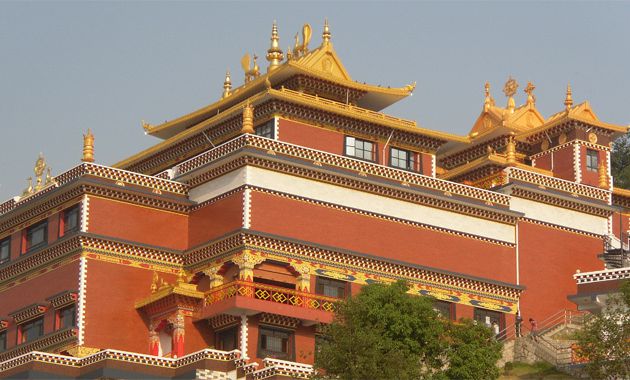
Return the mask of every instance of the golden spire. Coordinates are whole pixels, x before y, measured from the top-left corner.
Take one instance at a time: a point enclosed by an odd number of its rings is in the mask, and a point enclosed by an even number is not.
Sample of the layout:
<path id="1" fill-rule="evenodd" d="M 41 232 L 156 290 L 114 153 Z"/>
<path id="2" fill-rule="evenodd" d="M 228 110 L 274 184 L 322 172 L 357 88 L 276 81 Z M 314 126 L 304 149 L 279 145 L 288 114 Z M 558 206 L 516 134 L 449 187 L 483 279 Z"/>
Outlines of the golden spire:
<path id="1" fill-rule="evenodd" d="M 241 133 L 246 133 L 253 134 L 255 133 L 253 125 L 253 113 L 254 109 L 248 101 L 243 109 L 243 119 Z"/>
<path id="2" fill-rule="evenodd" d="M 573 105 L 572 92 L 570 84 L 567 85 L 566 95 L 564 103 L 565 105 L 566 111 L 569 111 Z"/>
<path id="3" fill-rule="evenodd" d="M 527 104 L 530 105 L 534 105 L 536 101 L 536 97 L 533 94 L 534 89 L 535 91 L 535 86 L 530 82 L 528 82 L 526 87 L 524 90 L 524 92 L 528 95 L 527 100 Z"/>
<path id="4" fill-rule="evenodd" d="M 485 86 L 485 93 L 484 108 L 484 112 L 488 112 L 490 108 L 491 105 L 492 107 L 495 103 L 493 98 L 491 97 L 490 92 L 490 86 L 489 82 L 486 82 L 484 88 Z"/>
<path id="5" fill-rule="evenodd" d="M 231 82 L 230 72 L 228 69 L 226 72 L 225 80 L 223 86 L 224 91 L 223 89 L 222 99 L 227 97 L 231 95 L 231 87 L 232 89 Z"/>
<path id="6" fill-rule="evenodd" d="M 516 92 L 516 91 L 519 86 L 515 79 L 514 79 L 510 76 L 508 80 L 505 84 L 503 91 L 506 97 L 508 97 L 507 108 L 507 110 L 511 113 L 513 113 L 515 108 L 515 102 L 513 97 Z"/>
<path id="7" fill-rule="evenodd" d="M 516 144 L 513 133 L 507 139 L 506 156 L 507 162 L 508 164 L 512 164 L 516 163 Z"/>
<path id="8" fill-rule="evenodd" d="M 267 53 L 266 58 L 269 63 L 268 72 L 272 71 L 279 67 L 283 59 L 283 53 L 279 46 L 279 40 L 277 24 L 275 19 L 272 26 L 271 45 Z"/>
<path id="9" fill-rule="evenodd" d="M 83 152 L 82 161 L 85 162 L 94 162 L 94 137 L 91 131 L 91 129 L 88 129 L 87 134 L 84 134 L 83 137 L 84 142 L 83 143 Z"/>
<path id="10" fill-rule="evenodd" d="M 598 170 L 599 178 L 599 187 L 601 188 L 608 189 L 608 180 L 607 169 L 604 163 L 602 162 L 599 166 Z"/>
<path id="11" fill-rule="evenodd" d="M 331 35 L 331 34 L 327 17 L 326 19 L 325 17 L 324 27 L 322 35 L 322 45 L 327 45 L 330 43 Z"/>

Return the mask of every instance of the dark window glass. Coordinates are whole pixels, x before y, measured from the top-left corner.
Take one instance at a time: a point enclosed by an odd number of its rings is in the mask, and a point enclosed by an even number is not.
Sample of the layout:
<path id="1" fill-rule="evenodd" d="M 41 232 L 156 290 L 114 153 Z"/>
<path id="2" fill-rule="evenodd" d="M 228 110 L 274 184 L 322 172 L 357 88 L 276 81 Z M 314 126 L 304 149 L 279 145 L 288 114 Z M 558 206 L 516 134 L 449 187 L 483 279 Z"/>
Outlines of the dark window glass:
<path id="1" fill-rule="evenodd" d="M 28 228 L 27 233 L 26 242 L 27 246 L 26 249 L 27 251 L 41 247 L 47 244 L 47 221 L 45 221 Z"/>
<path id="2" fill-rule="evenodd" d="M 376 161 L 376 155 L 375 150 L 376 144 L 372 142 L 363 140 L 348 136 L 345 136 L 345 155 L 369 161 Z"/>
<path id="3" fill-rule="evenodd" d="M 238 348 L 238 327 L 234 327 L 230 328 L 217 332 L 216 337 L 217 345 L 217 349 L 225 351 L 230 351 Z"/>
<path id="4" fill-rule="evenodd" d="M 435 300 L 433 304 L 433 309 L 440 314 L 440 316 L 446 319 L 450 320 L 454 320 L 454 313 L 453 304 L 447 301 Z"/>
<path id="5" fill-rule="evenodd" d="M 261 358 L 270 357 L 287 360 L 293 360 L 293 332 L 268 328 L 260 328 L 259 339 L 259 351 L 258 356 Z"/>
<path id="6" fill-rule="evenodd" d="M 43 326 L 43 317 L 42 317 L 26 323 L 25 323 L 20 326 L 21 335 L 21 339 L 20 343 L 24 343 L 32 341 L 37 339 L 42 336 L 44 331 Z"/>
<path id="7" fill-rule="evenodd" d="M 505 327 L 505 319 L 504 314 L 494 311 L 483 309 L 474 308 L 474 319 L 477 323 L 482 324 L 492 330 L 494 334 L 499 335 Z"/>
<path id="8" fill-rule="evenodd" d="M 5 351 L 7 347 L 7 331 L 5 330 L 0 332 L 0 352 Z"/>
<path id="9" fill-rule="evenodd" d="M 0 265 L 5 263 L 9 261 L 10 259 L 10 237 L 8 237 L 0 241 Z"/>
<path id="10" fill-rule="evenodd" d="M 274 139 L 275 133 L 275 120 L 273 119 L 261 125 L 260 125 L 255 128 L 255 134 L 259 136 Z"/>
<path id="11" fill-rule="evenodd" d="M 64 235 L 71 232 L 75 232 L 79 230 L 79 222 L 80 208 L 78 205 L 68 209 L 64 211 L 63 215 L 64 229 Z"/>
<path id="12" fill-rule="evenodd" d="M 316 293 L 319 294 L 331 297 L 343 298 L 346 294 L 346 289 L 347 283 L 343 281 L 337 280 L 321 277 L 316 277 Z"/>
<path id="13" fill-rule="evenodd" d="M 415 157 L 416 153 L 392 147 L 390 150 L 390 166 L 401 169 L 405 170 L 416 171 L 416 166 Z"/>
<path id="14" fill-rule="evenodd" d="M 599 164 L 598 161 L 598 151 L 590 149 L 587 149 L 586 154 L 586 166 L 588 171 L 598 171 Z"/>
<path id="15" fill-rule="evenodd" d="M 76 309 L 75 305 L 71 305 L 58 311 L 58 329 L 62 329 L 67 328 L 74 327 L 76 323 Z"/>

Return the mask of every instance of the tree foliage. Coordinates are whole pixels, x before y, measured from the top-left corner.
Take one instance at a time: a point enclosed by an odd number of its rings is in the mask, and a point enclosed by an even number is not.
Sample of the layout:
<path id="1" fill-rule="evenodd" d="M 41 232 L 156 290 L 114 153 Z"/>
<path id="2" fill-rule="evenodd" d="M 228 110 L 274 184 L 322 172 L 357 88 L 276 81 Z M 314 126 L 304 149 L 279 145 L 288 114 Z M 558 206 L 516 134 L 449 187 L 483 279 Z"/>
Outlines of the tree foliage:
<path id="1" fill-rule="evenodd" d="M 409 295 L 404 281 L 390 285 L 374 284 L 363 287 L 361 293 L 340 303 L 333 322 L 323 328 L 323 337 L 318 347 L 316 358 L 316 366 L 323 370 L 327 376 L 342 379 L 441 379 L 449 378 L 470 379 L 488 379 L 497 378 L 499 374 L 495 364 L 501 355 L 501 344 L 496 342 L 491 331 L 483 326 L 476 326 L 470 320 L 454 325 L 442 318 L 432 309 L 432 298 Z"/>
<path id="2" fill-rule="evenodd" d="M 630 379 L 630 281 L 626 281 L 621 288 L 621 293 L 608 300 L 606 308 L 599 314 L 592 316 L 581 331 L 577 333 L 578 345 L 578 355 L 587 360 L 586 369 L 591 378 L 604 379 Z"/>
<path id="3" fill-rule="evenodd" d="M 630 133 L 629 133 L 615 140 L 611 156 L 611 170 L 614 181 L 614 186 L 619 188 L 630 189 Z"/>

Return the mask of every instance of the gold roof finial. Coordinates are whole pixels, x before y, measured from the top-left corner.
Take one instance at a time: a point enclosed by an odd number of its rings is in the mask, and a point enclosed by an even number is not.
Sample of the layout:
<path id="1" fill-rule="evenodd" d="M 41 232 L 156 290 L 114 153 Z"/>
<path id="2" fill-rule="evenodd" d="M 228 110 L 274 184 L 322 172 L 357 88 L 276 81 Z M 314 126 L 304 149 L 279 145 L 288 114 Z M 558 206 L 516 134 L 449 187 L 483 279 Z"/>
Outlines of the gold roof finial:
<path id="1" fill-rule="evenodd" d="M 269 63 L 268 72 L 272 71 L 279 67 L 284 57 L 282 51 L 279 46 L 279 38 L 277 24 L 275 19 L 272 26 L 271 45 L 267 53 L 266 58 Z"/>
<path id="2" fill-rule="evenodd" d="M 322 45 L 327 45 L 330 43 L 331 35 L 331 34 L 327 17 L 326 19 L 325 17 L 324 27 L 322 35 Z"/>
<path id="3" fill-rule="evenodd" d="M 566 91 L 566 95 L 564 103 L 567 112 L 568 111 L 571 109 L 571 108 L 573 104 L 572 94 L 572 90 L 570 84 L 568 84 L 567 87 Z"/>
<path id="4" fill-rule="evenodd" d="M 484 112 L 488 112 L 490 108 L 490 106 L 494 106 L 495 104 L 494 100 L 490 94 L 490 86 L 489 82 L 486 81 L 484 88 L 485 88 L 484 110 Z"/>
<path id="5" fill-rule="evenodd" d="M 231 95 L 231 87 L 232 89 L 230 72 L 228 69 L 226 72 L 225 80 L 223 86 L 223 90 L 222 99 L 227 97 Z"/>
<path id="6" fill-rule="evenodd" d="M 515 102 L 513 97 L 515 94 L 519 86 L 515 79 L 514 79 L 510 76 L 506 83 L 505 83 L 503 91 L 506 97 L 508 97 L 507 108 L 507 110 L 511 113 L 513 113 L 515 108 Z"/>
<path id="7" fill-rule="evenodd" d="M 85 162 L 94 162 L 94 136 L 91 131 L 91 129 L 88 129 L 87 134 L 83 134 L 83 152 L 82 161 Z"/>
<path id="8" fill-rule="evenodd" d="M 44 157 L 42 153 L 40 152 L 34 168 L 34 172 L 36 176 L 36 181 L 35 189 L 35 193 L 43 188 L 43 181 L 42 177 L 45 169 L 46 167 L 46 162 Z"/>
<path id="9" fill-rule="evenodd" d="M 250 68 L 251 58 L 247 52 L 241 59 L 241 65 L 245 73 L 245 83 L 247 83 L 261 75 L 258 67 L 256 54 L 253 55 L 253 68 Z"/>
<path id="10" fill-rule="evenodd" d="M 253 125 L 253 116 L 254 116 L 253 112 L 254 110 L 248 100 L 243 110 L 243 117 L 241 133 L 245 133 L 254 134 L 255 132 Z"/>
<path id="11" fill-rule="evenodd" d="M 524 92 L 528 95 L 527 100 L 527 104 L 530 105 L 534 105 L 536 101 L 536 98 L 534 94 L 533 96 L 533 91 L 535 90 L 535 86 L 530 82 L 528 82 L 526 87 L 524 90 Z"/>
<path id="12" fill-rule="evenodd" d="M 142 126 L 146 133 L 150 132 L 153 127 L 149 122 L 148 124 L 145 120 L 141 120 L 141 122 Z"/>

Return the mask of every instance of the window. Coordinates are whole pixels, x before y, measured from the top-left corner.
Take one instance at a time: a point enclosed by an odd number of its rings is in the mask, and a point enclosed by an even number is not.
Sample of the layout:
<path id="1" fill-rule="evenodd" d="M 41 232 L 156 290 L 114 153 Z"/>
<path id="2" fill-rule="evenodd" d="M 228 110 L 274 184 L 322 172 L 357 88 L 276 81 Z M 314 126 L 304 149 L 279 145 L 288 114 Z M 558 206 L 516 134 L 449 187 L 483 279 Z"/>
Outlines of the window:
<path id="1" fill-rule="evenodd" d="M 416 153 L 392 147 L 391 146 L 390 153 L 390 166 L 393 167 L 405 170 L 416 171 L 416 161 L 415 157 Z"/>
<path id="2" fill-rule="evenodd" d="M 79 230 L 79 221 L 80 209 L 79 204 L 68 209 L 64 210 L 62 219 L 63 225 L 63 235 L 68 233 L 75 232 Z"/>
<path id="3" fill-rule="evenodd" d="M 473 319 L 479 323 L 484 325 L 492 330 L 494 334 L 498 336 L 501 331 L 505 328 L 505 317 L 503 313 L 483 309 L 475 308 L 474 311 L 474 315 Z"/>
<path id="4" fill-rule="evenodd" d="M 597 172 L 598 170 L 599 165 L 598 160 L 598 151 L 590 149 L 587 149 L 586 154 L 586 166 L 588 171 L 593 171 Z"/>
<path id="5" fill-rule="evenodd" d="M 44 318 L 41 317 L 26 323 L 20 325 L 18 333 L 18 343 L 24 343 L 33 341 L 37 339 L 42 336 L 44 332 L 43 323 Z"/>
<path id="6" fill-rule="evenodd" d="M 372 142 L 363 140 L 348 136 L 345 136 L 345 155 L 353 157 L 364 160 L 372 161 L 376 161 L 376 144 Z"/>
<path id="7" fill-rule="evenodd" d="M 0 265 L 7 263 L 10 259 L 10 237 L 8 237 L 0 241 Z"/>
<path id="8" fill-rule="evenodd" d="M 39 248 L 47 244 L 47 232 L 48 226 L 47 221 L 45 221 L 28 228 L 26 235 L 26 251 L 28 251 Z"/>
<path id="9" fill-rule="evenodd" d="M 0 352 L 5 351 L 7 347 L 7 332 L 5 329 L 4 331 L 0 331 Z"/>
<path id="10" fill-rule="evenodd" d="M 320 277 L 316 277 L 316 293 L 319 294 L 331 297 L 341 298 L 345 297 L 346 293 L 346 289 L 347 283 L 343 281 Z"/>
<path id="11" fill-rule="evenodd" d="M 287 360 L 293 360 L 293 332 L 284 330 L 261 327 L 259 335 L 259 348 L 258 356 L 261 358 L 270 357 Z"/>
<path id="12" fill-rule="evenodd" d="M 74 327 L 76 323 L 76 309 L 75 304 L 67 307 L 57 310 L 56 315 L 57 313 L 57 322 L 56 329 L 58 330 L 67 328 Z"/>
<path id="13" fill-rule="evenodd" d="M 274 139 L 275 133 L 275 120 L 273 119 L 261 125 L 260 125 L 255 128 L 255 134 L 259 136 Z"/>
<path id="14" fill-rule="evenodd" d="M 220 331 L 216 333 L 216 345 L 217 349 L 225 351 L 230 351 L 238 348 L 238 327 L 234 326 L 235 327 L 228 328 Z"/>
<path id="15" fill-rule="evenodd" d="M 449 320 L 455 320 L 455 315 L 454 304 L 450 302 L 438 300 L 434 300 L 433 305 L 433 309 L 442 317 Z"/>

